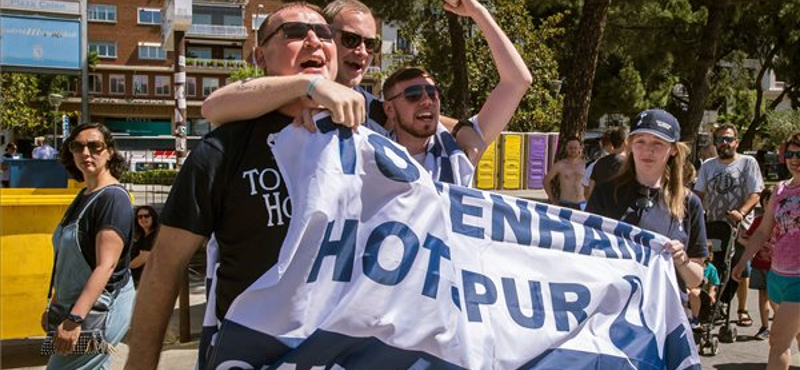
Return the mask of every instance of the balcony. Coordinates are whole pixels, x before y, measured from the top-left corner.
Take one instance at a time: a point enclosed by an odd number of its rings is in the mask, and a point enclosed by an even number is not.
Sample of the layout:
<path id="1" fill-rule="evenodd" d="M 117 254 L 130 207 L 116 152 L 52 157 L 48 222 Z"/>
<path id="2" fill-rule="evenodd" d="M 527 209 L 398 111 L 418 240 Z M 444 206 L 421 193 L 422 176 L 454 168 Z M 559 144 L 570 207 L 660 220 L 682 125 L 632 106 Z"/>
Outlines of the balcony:
<path id="1" fill-rule="evenodd" d="M 211 24 L 192 24 L 187 33 L 187 36 L 189 36 L 222 39 L 238 39 L 243 40 L 247 39 L 248 35 L 246 27 L 242 26 L 213 25 Z"/>
<path id="2" fill-rule="evenodd" d="M 198 72 L 227 72 L 236 70 L 248 66 L 247 62 L 243 60 L 221 59 L 208 59 L 186 58 L 186 64 L 187 70 Z"/>
<path id="3" fill-rule="evenodd" d="M 226 4 L 235 5 L 246 5 L 248 2 L 248 0 L 194 0 L 193 3 L 205 5 L 212 5 L 223 4 L 228 5 Z"/>

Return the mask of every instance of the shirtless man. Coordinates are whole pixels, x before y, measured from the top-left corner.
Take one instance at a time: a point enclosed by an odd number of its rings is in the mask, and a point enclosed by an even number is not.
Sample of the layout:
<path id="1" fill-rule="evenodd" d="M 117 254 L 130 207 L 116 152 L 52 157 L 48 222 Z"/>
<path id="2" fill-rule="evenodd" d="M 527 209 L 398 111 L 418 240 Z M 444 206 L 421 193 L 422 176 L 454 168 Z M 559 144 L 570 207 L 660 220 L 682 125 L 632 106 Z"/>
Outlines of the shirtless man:
<path id="1" fill-rule="evenodd" d="M 586 203 L 583 188 L 581 182 L 585 168 L 585 161 L 582 156 L 582 142 L 576 137 L 567 139 L 566 146 L 567 157 L 556 162 L 544 178 L 544 188 L 547 194 L 549 203 L 578 210 L 584 210 Z M 553 190 L 552 181 L 557 177 L 559 181 L 559 192 L 560 198 L 557 199 Z"/>

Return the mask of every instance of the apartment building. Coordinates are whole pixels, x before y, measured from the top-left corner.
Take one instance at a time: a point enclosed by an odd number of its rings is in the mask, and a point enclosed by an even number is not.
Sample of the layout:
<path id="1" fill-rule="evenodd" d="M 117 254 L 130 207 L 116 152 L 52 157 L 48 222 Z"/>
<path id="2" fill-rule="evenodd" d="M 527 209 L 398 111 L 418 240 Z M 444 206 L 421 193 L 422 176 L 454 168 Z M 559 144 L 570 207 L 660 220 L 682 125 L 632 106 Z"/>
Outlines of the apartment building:
<path id="1" fill-rule="evenodd" d="M 116 134 L 123 149 L 169 149 L 175 146 L 172 136 L 172 117 L 175 104 L 173 78 L 173 52 L 165 52 L 161 40 L 161 11 L 165 0 L 90 0 L 88 4 L 88 42 L 90 51 L 97 52 L 99 60 L 95 69 L 89 71 L 89 109 L 92 122 L 104 123 Z M 231 73 L 253 61 L 255 29 L 282 2 L 275 0 L 194 0 L 193 5 L 193 23 L 186 33 L 186 70 L 187 126 L 190 143 L 210 131 L 210 124 L 200 114 L 202 100 L 227 82 Z M 75 86 L 60 108 L 65 111 L 80 111 L 79 86 Z"/>
<path id="2" fill-rule="evenodd" d="M 91 121 L 105 124 L 114 132 L 124 150 L 168 150 L 175 147 L 172 135 L 172 116 L 175 103 L 173 80 L 173 52 L 165 52 L 161 40 L 161 11 L 165 0 L 88 0 L 88 48 L 100 57 L 96 68 L 89 72 L 89 108 Z M 185 35 L 186 47 L 186 72 L 187 126 L 190 145 L 211 129 L 209 122 L 201 116 L 202 101 L 215 90 L 229 82 L 228 77 L 233 71 L 256 61 L 254 56 L 256 31 L 262 21 L 283 2 L 276 0 L 193 0 L 192 25 Z M 61 107 L 62 111 L 80 111 L 79 86 L 71 86 L 67 97 Z M 379 89 L 378 80 L 380 56 L 376 57 L 362 85 L 373 90 Z"/>

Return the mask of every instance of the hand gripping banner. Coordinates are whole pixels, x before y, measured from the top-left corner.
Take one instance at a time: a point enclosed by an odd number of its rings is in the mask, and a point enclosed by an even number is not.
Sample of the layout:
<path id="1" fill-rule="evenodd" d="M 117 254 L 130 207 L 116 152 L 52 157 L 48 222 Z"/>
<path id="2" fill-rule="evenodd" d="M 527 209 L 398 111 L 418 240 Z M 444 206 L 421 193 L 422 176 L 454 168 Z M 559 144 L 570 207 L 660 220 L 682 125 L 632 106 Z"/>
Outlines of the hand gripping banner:
<path id="1" fill-rule="evenodd" d="M 677 290 L 671 256 L 661 250 L 666 238 L 617 221 L 568 209 L 433 181 L 402 147 L 363 127 L 356 133 L 333 125 L 328 117 L 317 120 L 318 132 L 313 134 L 302 128 L 288 127 L 280 133 L 273 147 L 292 199 L 292 221 L 277 264 L 236 299 L 222 323 L 209 359 L 210 369 L 413 369 L 700 369 L 700 365 Z"/>

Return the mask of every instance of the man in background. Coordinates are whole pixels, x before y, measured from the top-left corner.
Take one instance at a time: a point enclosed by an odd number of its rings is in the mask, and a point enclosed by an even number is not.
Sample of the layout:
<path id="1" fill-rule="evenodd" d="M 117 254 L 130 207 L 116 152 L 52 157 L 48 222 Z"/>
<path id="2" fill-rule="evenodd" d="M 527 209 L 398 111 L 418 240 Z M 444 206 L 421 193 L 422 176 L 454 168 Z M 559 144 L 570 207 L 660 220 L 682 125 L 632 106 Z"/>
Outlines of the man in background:
<path id="1" fill-rule="evenodd" d="M 35 147 L 32 151 L 32 159 L 56 159 L 58 152 L 55 148 L 53 148 L 43 136 L 39 136 L 34 139 L 34 143 Z"/>

